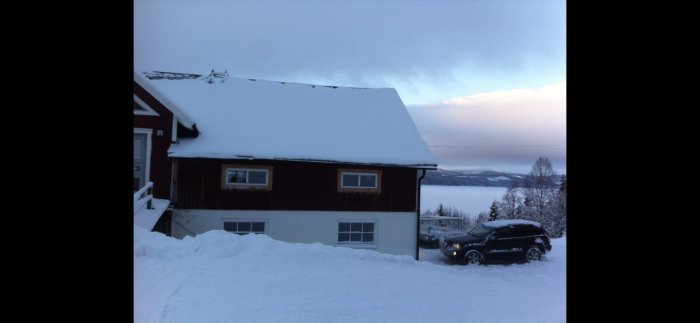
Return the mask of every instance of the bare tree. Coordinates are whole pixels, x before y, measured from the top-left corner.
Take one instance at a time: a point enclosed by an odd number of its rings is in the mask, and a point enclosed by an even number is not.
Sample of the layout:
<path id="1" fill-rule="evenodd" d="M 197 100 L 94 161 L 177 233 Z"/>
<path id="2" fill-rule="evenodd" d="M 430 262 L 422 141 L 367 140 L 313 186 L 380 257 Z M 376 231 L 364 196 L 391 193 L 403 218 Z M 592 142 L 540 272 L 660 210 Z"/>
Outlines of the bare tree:
<path id="1" fill-rule="evenodd" d="M 517 207 L 522 203 L 522 199 L 519 194 L 518 190 L 518 186 L 516 182 L 511 182 L 508 186 L 507 190 L 502 199 L 500 206 L 502 216 L 508 219 L 515 219 L 517 216 Z"/>
<path id="2" fill-rule="evenodd" d="M 539 157 L 533 166 L 531 171 L 526 181 L 526 196 L 532 200 L 533 206 L 537 212 L 536 217 L 541 220 L 545 217 L 546 208 L 553 198 L 553 188 L 556 187 L 553 181 L 554 171 L 551 163 L 547 157 Z"/>
<path id="3" fill-rule="evenodd" d="M 484 212 L 483 212 L 479 214 L 476 220 L 475 226 L 485 222 L 488 221 L 489 215 L 488 213 Z"/>
<path id="4" fill-rule="evenodd" d="M 507 218 L 520 218 L 540 222 L 553 237 L 560 237 L 566 230 L 567 215 L 566 206 L 566 187 L 567 183 L 566 176 L 562 174 L 562 181 L 558 187 L 554 182 L 555 173 L 549 159 L 541 156 L 534 164 L 530 173 L 523 181 L 523 188 L 519 189 L 513 185 L 509 186 L 500 203 L 499 202 L 501 216 Z"/>
<path id="5" fill-rule="evenodd" d="M 465 214 L 461 215 L 462 221 L 462 225 L 461 230 L 465 232 L 469 231 L 470 229 L 474 227 L 474 221 L 467 215 L 463 215 Z"/>

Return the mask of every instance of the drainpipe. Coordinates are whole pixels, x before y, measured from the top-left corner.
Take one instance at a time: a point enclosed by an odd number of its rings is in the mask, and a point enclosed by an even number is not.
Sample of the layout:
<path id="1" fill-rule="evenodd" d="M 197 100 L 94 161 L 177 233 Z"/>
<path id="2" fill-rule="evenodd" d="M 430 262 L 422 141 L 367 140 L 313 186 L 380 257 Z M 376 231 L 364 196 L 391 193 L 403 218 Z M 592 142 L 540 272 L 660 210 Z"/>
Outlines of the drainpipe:
<path id="1" fill-rule="evenodd" d="M 167 231 L 166 235 L 172 237 L 172 226 L 174 219 L 175 211 L 174 213 L 175 204 L 177 201 L 177 188 L 178 166 L 178 158 L 168 157 L 171 167 L 170 193 L 170 204 L 167 209 L 170 211 L 170 223 L 166 227 L 166 231 Z"/>
<path id="2" fill-rule="evenodd" d="M 420 212 L 421 190 L 421 182 L 426 174 L 426 169 L 422 169 L 422 175 L 418 178 L 417 185 L 417 191 L 416 197 L 417 195 L 416 212 L 416 244 L 415 259 L 419 261 L 419 252 L 420 230 Z"/>

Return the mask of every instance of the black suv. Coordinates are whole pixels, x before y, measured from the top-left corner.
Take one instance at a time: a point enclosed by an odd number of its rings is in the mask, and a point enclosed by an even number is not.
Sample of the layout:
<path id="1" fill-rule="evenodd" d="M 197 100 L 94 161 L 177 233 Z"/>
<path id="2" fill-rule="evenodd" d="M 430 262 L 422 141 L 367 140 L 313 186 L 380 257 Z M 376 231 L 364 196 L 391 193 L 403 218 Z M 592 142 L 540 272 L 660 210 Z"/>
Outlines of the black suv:
<path id="1" fill-rule="evenodd" d="M 540 260 L 541 256 L 552 249 L 549 237 L 539 222 L 524 220 L 497 220 L 485 222 L 473 229 L 465 235 L 454 236 L 440 240 L 440 247 L 442 251 L 450 260 L 457 261 L 467 264 L 479 264 L 487 262 L 522 261 L 528 261 Z"/>

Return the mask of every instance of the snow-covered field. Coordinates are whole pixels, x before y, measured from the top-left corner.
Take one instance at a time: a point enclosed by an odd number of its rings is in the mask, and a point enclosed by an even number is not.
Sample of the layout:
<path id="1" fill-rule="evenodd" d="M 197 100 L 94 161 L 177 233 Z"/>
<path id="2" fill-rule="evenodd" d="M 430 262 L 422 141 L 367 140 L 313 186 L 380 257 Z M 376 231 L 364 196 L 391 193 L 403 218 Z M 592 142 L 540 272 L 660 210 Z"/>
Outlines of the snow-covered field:
<path id="1" fill-rule="evenodd" d="M 425 261 L 415 261 L 411 257 L 382 254 L 372 251 L 313 244 L 295 244 L 276 241 L 264 235 L 241 236 L 218 230 L 180 240 L 134 227 L 134 322 L 542 322 L 566 322 L 566 238 L 552 240 L 553 249 L 541 262 L 525 264 L 476 266 L 450 265 L 443 261 L 438 250 L 420 250 Z"/>
<path id="2" fill-rule="evenodd" d="M 445 207 L 450 206 L 464 212 L 475 219 L 480 212 L 488 212 L 493 200 L 500 201 L 506 191 L 506 187 L 487 187 L 465 186 L 450 186 L 428 185 L 421 185 L 421 213 L 428 209 L 435 211 L 441 202 Z"/>

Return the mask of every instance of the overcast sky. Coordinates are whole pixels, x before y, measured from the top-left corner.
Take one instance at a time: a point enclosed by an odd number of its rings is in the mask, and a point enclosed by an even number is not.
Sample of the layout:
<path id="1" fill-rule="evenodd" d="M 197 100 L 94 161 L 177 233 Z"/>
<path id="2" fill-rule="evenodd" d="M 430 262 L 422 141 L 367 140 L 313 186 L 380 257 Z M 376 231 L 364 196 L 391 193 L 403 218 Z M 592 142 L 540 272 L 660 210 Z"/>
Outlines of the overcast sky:
<path id="1" fill-rule="evenodd" d="M 206 74 L 212 69 L 226 69 L 232 76 L 329 85 L 396 88 L 428 145 L 442 168 L 487 169 L 526 173 L 539 156 L 549 157 L 559 174 L 566 171 L 566 4 L 563 0 L 493 0 L 483 1 L 355 0 L 331 1 L 309 0 L 285 1 L 159 0 L 134 0 L 134 66 L 140 69 Z"/>

